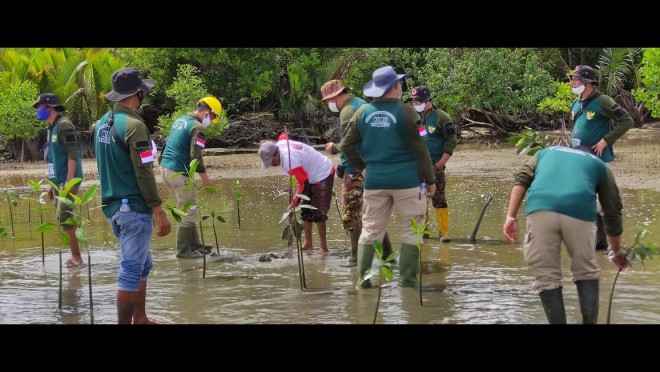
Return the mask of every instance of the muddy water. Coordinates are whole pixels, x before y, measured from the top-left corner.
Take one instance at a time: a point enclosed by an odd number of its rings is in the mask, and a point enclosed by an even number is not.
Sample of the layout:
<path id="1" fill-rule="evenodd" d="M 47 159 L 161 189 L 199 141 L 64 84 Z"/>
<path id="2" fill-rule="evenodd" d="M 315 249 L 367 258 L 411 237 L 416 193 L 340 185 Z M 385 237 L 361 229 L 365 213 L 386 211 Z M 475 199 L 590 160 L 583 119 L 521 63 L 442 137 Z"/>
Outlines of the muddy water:
<path id="1" fill-rule="evenodd" d="M 208 258 L 204 279 L 201 260 L 179 260 L 175 258 L 175 234 L 151 241 L 155 264 L 148 283 L 147 308 L 151 318 L 159 323 L 194 324 L 294 323 L 305 324 L 372 323 L 377 299 L 377 289 L 355 291 L 356 269 L 341 266 L 348 256 L 350 243 L 340 224 L 335 205 L 330 212 L 328 224 L 329 256 L 303 255 L 306 290 L 301 290 L 297 257 L 260 262 L 259 257 L 271 253 L 282 256 L 287 250 L 286 242 L 279 239 L 284 225 L 278 223 L 287 205 L 285 198 L 275 198 L 287 186 L 285 176 L 270 176 L 239 179 L 245 197 L 241 203 L 241 229 L 237 224 L 236 202 L 230 188 L 237 179 L 228 177 L 218 181 L 218 192 L 200 195 L 202 213 L 214 212 L 225 217 L 226 223 L 216 223 L 219 255 Z M 450 208 L 450 243 L 440 243 L 437 238 L 437 224 L 432 212 L 431 228 L 432 238 L 425 241 L 423 248 L 423 307 L 419 303 L 419 294 L 416 290 L 397 287 L 398 269 L 394 281 L 383 283 L 377 323 L 398 324 L 526 324 L 547 322 L 538 298 L 530 291 L 532 274 L 524 264 L 520 245 L 510 246 L 503 240 L 501 228 L 508 200 L 511 180 L 500 177 L 452 175 L 450 168 L 447 191 Z M 38 212 L 32 211 L 29 224 L 27 201 L 21 200 L 13 212 L 16 237 L 12 238 L 6 201 L 0 203 L 0 225 L 8 228 L 10 237 L 0 240 L 0 324 L 85 324 L 91 321 L 87 264 L 81 269 L 63 269 L 62 307 L 58 309 L 59 245 L 54 232 L 45 236 L 45 258 L 42 264 L 41 236 L 33 230 L 38 226 Z M 88 228 L 95 324 L 112 324 L 116 322 L 115 287 L 118 259 L 117 243 L 100 211 L 89 212 L 92 223 Z M 612 323 L 660 323 L 660 268 L 657 260 L 621 273 L 617 283 L 611 319 Z M 642 227 L 650 230 L 657 243 L 660 233 L 657 217 L 660 211 L 660 193 L 656 191 L 621 188 L 625 209 L 624 242 L 629 243 Z M 616 270 L 603 253 L 597 257 L 602 270 L 599 324 L 605 322 L 610 291 Z M 569 324 L 581 322 L 576 291 L 570 281 L 569 261 L 564 259 L 564 293 Z M 487 196 L 493 197 L 476 236 L 476 243 L 468 242 Z M 395 248 L 400 244 L 395 220 L 391 219 L 389 227 Z M 204 236 L 207 243 L 215 241 L 210 222 L 204 222 Z M 51 212 L 44 217 L 47 222 L 53 219 Z M 65 248 L 63 258 L 69 258 Z"/>

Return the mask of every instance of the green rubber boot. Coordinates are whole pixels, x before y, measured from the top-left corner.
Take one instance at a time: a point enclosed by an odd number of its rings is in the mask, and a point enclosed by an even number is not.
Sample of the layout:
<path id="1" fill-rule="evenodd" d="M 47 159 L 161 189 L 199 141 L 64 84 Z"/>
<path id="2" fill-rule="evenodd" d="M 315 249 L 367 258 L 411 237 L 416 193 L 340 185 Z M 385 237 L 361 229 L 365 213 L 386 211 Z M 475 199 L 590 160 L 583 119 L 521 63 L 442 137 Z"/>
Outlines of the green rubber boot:
<path id="1" fill-rule="evenodd" d="M 581 313 L 583 320 L 583 324 L 597 324 L 597 321 L 599 309 L 599 279 L 594 279 L 592 280 L 579 280 L 575 282 L 577 289 Z"/>
<path id="2" fill-rule="evenodd" d="M 212 252 L 213 245 L 208 245 L 202 244 L 202 243 L 199 236 L 199 232 L 195 224 L 194 226 L 193 226 L 192 241 L 192 247 L 193 251 L 197 250 L 200 254 L 201 253 L 203 252 L 207 254 Z"/>
<path id="3" fill-rule="evenodd" d="M 416 245 L 402 244 L 401 248 L 399 266 L 400 277 L 399 282 L 399 287 L 411 287 L 418 288 L 417 272 L 419 263 L 419 250 Z"/>
<path id="4" fill-rule="evenodd" d="M 177 252 L 176 257 L 186 259 L 192 259 L 201 257 L 201 255 L 197 255 L 193 254 L 192 237 L 194 227 L 190 227 L 179 225 L 177 228 L 177 233 L 176 237 L 177 245 Z"/>
<path id="5" fill-rule="evenodd" d="M 565 308 L 563 299 L 562 286 L 551 290 L 545 290 L 539 293 L 544 311 L 548 320 L 549 324 L 566 324 L 566 319 Z"/>
<path id="6" fill-rule="evenodd" d="M 372 244 L 358 244 L 357 262 L 358 272 L 358 288 L 370 288 L 372 285 L 370 280 L 361 281 L 367 271 L 371 268 L 375 250 Z"/>

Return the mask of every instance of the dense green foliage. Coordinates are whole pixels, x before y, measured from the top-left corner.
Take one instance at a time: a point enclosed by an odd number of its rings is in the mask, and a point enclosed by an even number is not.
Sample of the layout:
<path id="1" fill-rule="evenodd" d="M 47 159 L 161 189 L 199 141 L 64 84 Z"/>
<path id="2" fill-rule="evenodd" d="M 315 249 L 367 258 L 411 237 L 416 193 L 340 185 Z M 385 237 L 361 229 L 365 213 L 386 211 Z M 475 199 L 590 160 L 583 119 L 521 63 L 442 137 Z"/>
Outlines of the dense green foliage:
<path id="1" fill-rule="evenodd" d="M 433 103 L 450 114 L 459 126 L 488 128 L 495 133 L 520 132 L 525 126 L 549 128 L 559 126 L 573 97 L 566 74 L 578 64 L 589 64 L 599 71 L 599 89 L 616 99 L 639 123 L 647 117 L 647 109 L 656 117 L 660 115 L 660 49 L 616 48 L 285 48 L 122 48 L 118 49 L 76 48 L 8 48 L 0 50 L 0 95 L 13 98 L 2 106 L 4 118 L 20 118 L 25 114 L 19 101 L 25 97 L 32 102 L 38 93 L 52 92 L 59 95 L 80 131 L 85 132 L 109 107 L 103 95 L 111 89 L 111 72 L 125 66 L 136 66 L 147 77 L 155 80 L 155 88 L 146 100 L 153 108 L 151 115 L 166 133 L 175 117 L 193 110 L 197 100 L 206 95 L 216 96 L 223 106 L 222 124 L 208 127 L 209 138 L 221 136 L 228 125 L 227 117 L 267 111 L 292 128 L 304 128 L 321 139 L 328 124 L 320 119 L 331 116 L 321 101 L 320 86 L 330 79 L 340 79 L 358 96 L 362 96 L 362 89 L 379 66 L 392 65 L 398 73 L 410 74 L 405 80 L 406 93 L 416 85 L 428 85 L 433 95 Z M 28 141 L 35 138 L 34 121 L 14 121 L 12 133 L 18 133 Z M 28 81 L 36 92 L 27 92 Z M 8 128 L 2 128 L 5 142 Z M 34 114 L 29 107 L 27 117 Z"/>
<path id="2" fill-rule="evenodd" d="M 31 81 L 21 81 L 14 84 L 9 85 L 4 89 L 0 91 L 0 124 L 0 140 L 4 138 L 11 139 L 29 139 L 34 138 L 43 126 L 36 116 L 36 111 L 32 106 L 37 95 L 37 87 Z"/>
<path id="3" fill-rule="evenodd" d="M 644 103 L 645 107 L 651 111 L 651 115 L 655 118 L 660 118 L 660 48 L 644 48 L 643 53 L 642 66 L 640 67 L 642 87 L 633 90 L 633 94 L 636 99 Z"/>

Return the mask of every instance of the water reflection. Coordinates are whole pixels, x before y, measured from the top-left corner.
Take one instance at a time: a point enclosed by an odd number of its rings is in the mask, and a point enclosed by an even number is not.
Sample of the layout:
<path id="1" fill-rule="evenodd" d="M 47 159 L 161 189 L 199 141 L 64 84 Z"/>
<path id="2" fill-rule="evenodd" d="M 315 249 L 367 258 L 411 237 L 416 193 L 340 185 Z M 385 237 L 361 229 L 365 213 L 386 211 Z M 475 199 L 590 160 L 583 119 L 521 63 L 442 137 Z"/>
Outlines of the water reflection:
<path id="1" fill-rule="evenodd" d="M 369 324 L 373 322 L 377 297 L 377 289 L 355 290 L 356 269 L 341 266 L 349 255 L 350 243 L 335 213 L 329 214 L 328 231 L 329 255 L 325 257 L 314 254 L 303 256 L 307 290 L 301 291 L 297 257 L 261 262 L 260 257 L 272 253 L 281 258 L 288 246 L 280 237 L 285 225 L 278 223 L 287 205 L 285 198 L 275 198 L 287 185 L 284 176 L 271 177 L 240 179 L 244 197 L 241 203 L 241 230 L 237 225 L 236 204 L 230 188 L 236 179 L 220 180 L 217 193 L 200 195 L 201 212 L 221 214 L 228 222 L 216 225 L 220 252 L 216 257 L 208 257 L 206 278 L 202 278 L 202 260 L 179 260 L 175 258 L 175 234 L 152 240 L 154 267 L 148 283 L 147 307 L 150 318 L 159 323 L 224 324 L 285 324 L 296 323 Z M 514 324 L 547 323 L 539 299 L 530 290 L 532 275 L 524 263 L 520 246 L 511 246 L 502 240 L 501 230 L 511 185 L 509 180 L 481 177 L 448 177 L 447 193 L 450 201 L 450 243 L 441 243 L 437 238 L 437 223 L 433 215 L 429 224 L 433 238 L 425 241 L 422 251 L 423 306 L 419 306 L 419 291 L 397 286 L 398 268 L 393 281 L 384 283 L 376 322 L 391 324 Z M 89 279 L 86 267 L 64 271 L 62 309 L 58 308 L 59 242 L 55 233 L 46 234 L 45 264 L 41 259 L 40 234 L 33 232 L 38 223 L 28 223 L 27 208 L 21 204 L 13 213 L 17 238 L 0 240 L 0 324 L 33 323 L 79 324 L 91 322 L 89 306 Z M 118 261 L 117 242 L 100 210 L 92 210 L 87 234 L 91 258 L 95 324 L 116 324 L 115 285 Z M 619 276 L 613 308 L 612 323 L 660 323 L 660 272 L 657 261 L 651 261 L 644 268 L 639 264 Z M 654 237 L 660 237 L 657 221 L 660 192 L 623 189 L 622 194 L 625 206 L 624 241 L 631 242 L 639 228 L 649 229 Z M 604 255 L 597 255 L 602 272 L 599 323 L 605 323 L 609 294 L 616 271 Z M 576 291 L 565 270 L 564 291 L 568 323 L 577 323 L 581 320 Z M 468 240 L 488 195 L 494 199 L 486 211 L 474 244 Z M 395 250 L 400 248 L 396 218 L 392 218 L 387 230 L 393 232 L 392 241 Z M 207 243 L 215 241 L 210 223 L 204 222 L 204 236 Z M 0 224 L 7 225 L 7 208 L 0 208 Z M 44 218 L 52 223 L 54 216 L 48 214 Z"/>

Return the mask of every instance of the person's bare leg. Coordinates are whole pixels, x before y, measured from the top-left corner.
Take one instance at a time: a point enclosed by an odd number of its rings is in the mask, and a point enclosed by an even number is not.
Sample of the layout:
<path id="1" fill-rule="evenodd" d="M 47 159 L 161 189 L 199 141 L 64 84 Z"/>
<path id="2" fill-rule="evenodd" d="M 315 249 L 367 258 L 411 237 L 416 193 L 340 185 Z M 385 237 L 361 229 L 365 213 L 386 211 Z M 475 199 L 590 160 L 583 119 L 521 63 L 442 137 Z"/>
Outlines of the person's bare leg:
<path id="1" fill-rule="evenodd" d="M 71 268 L 80 266 L 83 262 L 79 246 L 79 242 L 75 234 L 77 227 L 72 228 L 63 230 L 69 235 L 70 241 L 70 246 L 71 258 L 66 261 L 66 267 Z"/>
<path id="2" fill-rule="evenodd" d="M 148 319 L 146 312 L 146 294 L 147 282 L 145 279 L 144 281 L 140 281 L 139 286 L 137 301 L 133 309 L 133 324 L 156 324 Z"/>
<path id="3" fill-rule="evenodd" d="M 138 301 L 139 291 L 134 292 L 128 291 L 124 291 L 118 290 L 116 296 L 117 304 L 117 308 L 118 324 L 132 324 L 133 315 L 134 307 Z"/>
<path id="4" fill-rule="evenodd" d="M 327 245 L 326 234 L 327 230 L 326 229 L 326 221 L 318 221 L 320 222 L 316 222 L 317 226 L 320 243 L 320 248 L 318 252 L 318 254 L 323 255 L 327 255 L 329 252 Z"/>
<path id="5" fill-rule="evenodd" d="M 309 221 L 303 221 L 304 223 L 304 240 L 302 250 L 311 250 L 313 249 L 312 238 L 312 225 L 313 223 Z"/>

